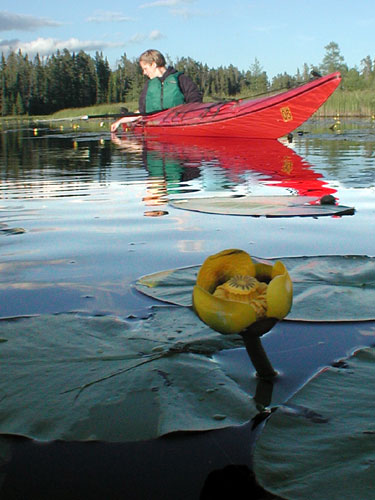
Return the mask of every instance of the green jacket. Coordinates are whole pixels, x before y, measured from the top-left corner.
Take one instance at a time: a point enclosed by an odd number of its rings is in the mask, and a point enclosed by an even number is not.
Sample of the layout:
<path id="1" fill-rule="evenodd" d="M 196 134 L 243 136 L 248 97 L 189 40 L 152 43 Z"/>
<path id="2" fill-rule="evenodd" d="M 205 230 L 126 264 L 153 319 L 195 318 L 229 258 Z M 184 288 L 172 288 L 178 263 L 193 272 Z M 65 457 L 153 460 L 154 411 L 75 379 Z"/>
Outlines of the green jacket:
<path id="1" fill-rule="evenodd" d="M 179 105 L 185 103 L 185 98 L 179 86 L 178 79 L 181 72 L 170 73 L 164 80 L 157 77 L 149 80 L 147 89 L 146 100 L 146 111 L 147 113 L 171 108 Z"/>

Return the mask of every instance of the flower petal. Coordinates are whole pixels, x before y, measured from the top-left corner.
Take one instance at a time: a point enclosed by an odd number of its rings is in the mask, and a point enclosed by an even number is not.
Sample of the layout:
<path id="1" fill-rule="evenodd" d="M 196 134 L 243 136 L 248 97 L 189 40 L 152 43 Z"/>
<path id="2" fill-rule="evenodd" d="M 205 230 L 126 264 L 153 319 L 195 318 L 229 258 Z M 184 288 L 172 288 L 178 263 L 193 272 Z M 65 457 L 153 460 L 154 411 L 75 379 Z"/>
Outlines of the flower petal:
<path id="1" fill-rule="evenodd" d="M 201 267 L 197 277 L 197 285 L 210 293 L 213 293 L 217 286 L 228 280 L 233 276 L 238 274 L 243 275 L 255 276 L 255 266 L 250 256 L 244 251 L 236 249 L 227 249 L 211 256 L 206 259 Z"/>
<path id="2" fill-rule="evenodd" d="M 267 316 L 282 320 L 289 312 L 292 306 L 293 290 L 292 282 L 288 273 L 284 265 L 281 261 L 277 261 L 273 267 L 272 272 L 273 277 L 268 286 L 267 293 Z"/>
<path id="3" fill-rule="evenodd" d="M 255 270 L 256 272 L 255 277 L 259 280 L 257 281 L 262 281 L 267 283 L 272 280 L 273 274 L 273 266 L 269 264 L 261 263 L 260 262 L 255 264 Z"/>
<path id="4" fill-rule="evenodd" d="M 256 315 L 255 311 L 250 305 L 245 303 L 225 300 L 214 296 L 199 286 L 195 286 L 193 290 L 193 307 L 196 313 L 202 321 L 218 332 L 225 334 L 232 334 L 239 333 L 256 321 Z"/>

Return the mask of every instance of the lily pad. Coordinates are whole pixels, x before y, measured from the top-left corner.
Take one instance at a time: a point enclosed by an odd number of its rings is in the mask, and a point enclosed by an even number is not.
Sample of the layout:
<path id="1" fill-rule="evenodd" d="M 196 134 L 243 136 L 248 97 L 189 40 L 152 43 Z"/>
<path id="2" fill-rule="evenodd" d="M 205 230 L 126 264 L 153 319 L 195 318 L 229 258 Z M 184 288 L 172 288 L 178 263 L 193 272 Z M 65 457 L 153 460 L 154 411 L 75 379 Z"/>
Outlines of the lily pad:
<path id="1" fill-rule="evenodd" d="M 112 317 L 84 317 L 71 314 L 49 315 L 0 322 L 2 337 L 8 341 L 0 344 L 0 361 L 3 375 L 0 380 L 0 433 L 18 434 L 41 440 L 84 440 L 133 441 L 151 439 L 171 432 L 215 429 L 242 424 L 252 418 L 257 412 L 253 399 L 230 377 L 212 355 L 220 350 L 242 346 L 240 336 L 224 336 L 214 332 L 199 321 L 190 309 L 171 307 L 156 307 L 148 319 L 129 322 Z"/>
<path id="2" fill-rule="evenodd" d="M 375 375 L 375 348 L 368 348 L 358 352 L 341 368 L 331 367 L 321 372 L 297 393 L 285 406 L 281 407 L 271 416 L 258 440 L 254 456 L 255 472 L 258 480 L 267 490 L 286 499 L 300 500 L 343 499 L 369 499 L 374 497 L 375 485 L 375 426 L 374 422 L 375 404 L 372 394 Z"/>
<path id="3" fill-rule="evenodd" d="M 221 215 L 278 217 L 307 216 L 313 217 L 339 215 L 353 215 L 355 211 L 353 207 L 342 206 L 333 204 L 310 204 L 316 201 L 316 197 L 302 196 L 239 196 L 235 197 L 199 197 L 170 200 L 169 204 L 175 208 L 187 210 Z"/>
<path id="4" fill-rule="evenodd" d="M 375 258 L 361 255 L 343 256 L 324 256 L 281 257 L 267 260 L 252 257 L 255 262 L 264 262 L 271 264 L 280 259 L 285 264 L 293 283 L 293 307 L 286 319 L 297 321 L 317 321 L 321 322 L 340 321 L 366 321 L 375 319 Z M 136 284 L 137 290 L 158 300 L 182 306 L 191 306 L 192 302 L 191 295 L 200 266 L 192 266 L 152 274 L 139 279 Z"/>

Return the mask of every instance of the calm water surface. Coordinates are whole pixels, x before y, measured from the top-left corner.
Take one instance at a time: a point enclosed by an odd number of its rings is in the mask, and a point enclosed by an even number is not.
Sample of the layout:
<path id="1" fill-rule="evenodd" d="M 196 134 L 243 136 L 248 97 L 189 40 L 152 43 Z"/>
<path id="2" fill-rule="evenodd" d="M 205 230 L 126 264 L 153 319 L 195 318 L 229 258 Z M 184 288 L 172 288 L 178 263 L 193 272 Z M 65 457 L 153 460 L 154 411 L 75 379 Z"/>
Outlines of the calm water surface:
<path id="1" fill-rule="evenodd" d="M 95 131 L 75 129 L 65 123 L 61 128 L 38 127 L 8 128 L 1 133 L 0 172 L 0 317 L 77 311 L 89 314 L 114 314 L 125 318 L 145 316 L 153 302 L 134 290 L 133 283 L 140 276 L 165 269 L 202 263 L 207 256 L 226 248 L 240 248 L 259 258 L 303 255 L 356 254 L 375 255 L 375 124 L 369 120 L 344 122 L 332 128 L 333 120 L 307 122 L 291 142 L 220 140 L 163 141 L 111 138 L 107 124 Z M 156 442 L 118 445 L 65 443 L 37 444 L 15 438 L 3 485 L 4 498 L 20 498 L 28 491 L 28 498 L 49 498 L 61 490 L 61 498 L 197 498 L 207 473 L 231 463 L 251 464 L 251 429 L 249 425 L 236 429 L 163 439 Z M 346 355 L 359 346 L 373 344 L 373 338 L 363 336 L 357 324 L 328 325 L 324 328 L 287 322 L 277 326 L 263 341 L 275 366 L 282 374 L 273 389 L 272 404 L 281 403 L 321 367 Z M 276 218 L 213 215 L 174 209 L 167 201 L 188 197 L 243 195 L 270 196 L 292 194 L 308 195 L 317 200 L 324 194 L 333 194 L 339 204 L 355 207 L 355 215 L 339 217 L 298 217 Z M 245 351 L 240 349 L 217 356 L 249 390 L 253 392 L 255 382 Z"/>

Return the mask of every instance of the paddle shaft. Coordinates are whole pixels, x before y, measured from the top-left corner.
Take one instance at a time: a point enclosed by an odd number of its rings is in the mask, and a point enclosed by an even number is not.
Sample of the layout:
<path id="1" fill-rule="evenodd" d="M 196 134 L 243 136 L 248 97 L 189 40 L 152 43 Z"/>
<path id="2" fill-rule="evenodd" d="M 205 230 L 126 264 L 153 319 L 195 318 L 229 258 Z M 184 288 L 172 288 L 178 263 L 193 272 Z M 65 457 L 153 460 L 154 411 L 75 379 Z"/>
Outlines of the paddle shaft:
<path id="1" fill-rule="evenodd" d="M 82 116 L 81 119 L 86 119 L 84 120 L 90 119 L 109 118 L 121 118 L 126 117 L 143 116 L 139 113 L 129 112 L 130 113 L 107 114 L 87 115 Z"/>

